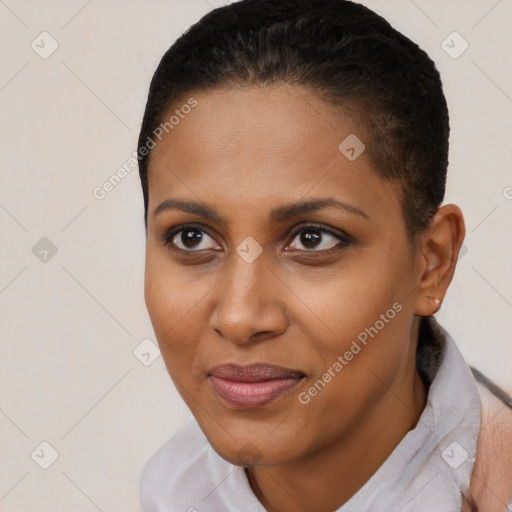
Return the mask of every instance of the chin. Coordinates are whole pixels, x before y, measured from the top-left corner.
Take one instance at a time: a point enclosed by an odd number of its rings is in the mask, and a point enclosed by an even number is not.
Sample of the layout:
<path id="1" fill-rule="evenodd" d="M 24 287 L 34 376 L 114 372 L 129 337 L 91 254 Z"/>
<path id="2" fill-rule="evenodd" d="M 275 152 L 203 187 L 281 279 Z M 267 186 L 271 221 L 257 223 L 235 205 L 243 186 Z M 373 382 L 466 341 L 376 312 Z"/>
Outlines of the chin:
<path id="1" fill-rule="evenodd" d="M 210 421 L 206 426 L 200 425 L 210 444 L 217 454 L 227 461 L 235 465 L 247 467 L 254 466 L 274 466 L 283 464 L 299 456 L 299 447 L 297 441 L 298 435 L 285 431 L 277 432 L 257 425 L 249 426 L 245 421 L 235 426 L 231 423 L 224 429 L 220 420 L 219 423 Z M 278 424 L 274 423 L 273 429 Z"/>
<path id="2" fill-rule="evenodd" d="M 232 464 L 245 467 L 266 466 L 278 466 L 286 463 L 295 458 L 293 453 L 289 452 L 293 447 L 282 446 L 278 448 L 271 444 L 265 445 L 258 443 L 258 445 L 254 444 L 251 440 L 247 439 L 244 445 L 243 442 L 240 447 L 232 444 L 231 446 L 217 445 L 211 442 L 210 443 L 213 447 L 218 455 Z M 296 446 L 292 449 L 296 449 Z"/>

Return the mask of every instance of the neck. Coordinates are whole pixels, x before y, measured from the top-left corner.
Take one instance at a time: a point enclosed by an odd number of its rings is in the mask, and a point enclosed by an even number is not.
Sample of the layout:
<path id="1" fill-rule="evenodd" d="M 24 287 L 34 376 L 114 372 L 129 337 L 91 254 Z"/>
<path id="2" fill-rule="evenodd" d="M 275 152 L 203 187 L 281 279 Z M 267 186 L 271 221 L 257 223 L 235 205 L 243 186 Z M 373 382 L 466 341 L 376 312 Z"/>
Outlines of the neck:
<path id="1" fill-rule="evenodd" d="M 247 470 L 248 479 L 254 493 L 268 512 L 323 512 L 336 510 L 349 500 L 371 477 L 384 462 L 408 432 L 415 427 L 426 404 L 426 390 L 414 364 L 414 358 L 410 375 L 397 377 L 379 404 L 366 414 L 364 420 L 342 438 L 328 444 L 322 450 L 280 466 L 256 467 Z M 412 351 L 415 357 L 415 342 Z"/>

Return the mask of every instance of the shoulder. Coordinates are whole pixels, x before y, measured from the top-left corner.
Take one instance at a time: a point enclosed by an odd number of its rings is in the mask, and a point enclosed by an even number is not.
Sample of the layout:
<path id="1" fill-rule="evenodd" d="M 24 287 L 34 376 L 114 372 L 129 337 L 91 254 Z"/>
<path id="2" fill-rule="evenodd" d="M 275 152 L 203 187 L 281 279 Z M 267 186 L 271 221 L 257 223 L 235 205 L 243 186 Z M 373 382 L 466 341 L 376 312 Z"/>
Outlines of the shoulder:
<path id="1" fill-rule="evenodd" d="M 139 487 L 141 510 L 145 512 L 186 512 L 211 510 L 227 512 L 238 512 L 242 510 L 260 510 L 260 506 L 249 485 L 243 468 L 232 465 L 215 452 L 193 416 L 158 450 L 154 453 L 144 467 L 141 475 Z"/>
<path id="2" fill-rule="evenodd" d="M 187 484 L 195 479 L 191 476 L 204 462 L 208 448 L 208 444 L 198 426 L 191 417 L 171 438 L 152 455 L 142 470 L 139 485 L 139 491 L 142 510 L 149 512 L 168 511 L 167 504 L 175 502 L 176 498 L 176 488 L 180 489 L 180 495 L 186 497 L 188 493 Z"/>
<path id="3" fill-rule="evenodd" d="M 506 510 L 512 496 L 512 408 L 494 394 L 486 385 L 477 380 L 477 388 L 479 392 L 481 401 L 481 427 L 478 439 L 476 458 L 471 480 L 470 493 L 478 510 L 491 512 L 495 510 L 501 512 Z"/>

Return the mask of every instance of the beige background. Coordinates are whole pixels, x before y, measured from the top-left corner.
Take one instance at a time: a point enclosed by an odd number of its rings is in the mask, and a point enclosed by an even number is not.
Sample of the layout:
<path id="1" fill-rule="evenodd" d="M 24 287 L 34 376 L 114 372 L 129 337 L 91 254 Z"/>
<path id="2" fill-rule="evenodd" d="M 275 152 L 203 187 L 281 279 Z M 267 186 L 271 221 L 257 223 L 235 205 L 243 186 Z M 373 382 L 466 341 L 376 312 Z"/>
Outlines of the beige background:
<path id="1" fill-rule="evenodd" d="M 1 435 L 0 510 L 5 512 L 48 511 L 138 511 L 138 477 L 145 461 L 183 422 L 188 413 L 166 373 L 160 357 L 147 367 L 132 353 L 144 339 L 155 340 L 143 301 L 144 236 L 142 198 L 136 168 L 101 201 L 91 194 L 133 155 L 151 74 L 163 53 L 183 30 L 218 3 L 211 0 L 91 0 L 0 0 L 0 79 L 1 145 L 0 228 L 2 234 L 0 278 L 0 431 Z M 442 73 L 452 118 L 451 161 L 447 199 L 462 206 L 467 222 L 466 252 L 462 257 L 448 297 L 438 317 L 455 338 L 466 358 L 512 393 L 512 274 L 512 188 L 510 135 L 512 131 L 511 0 L 376 0 L 366 2 L 429 52 Z M 470 46 L 459 58 L 451 58 L 440 45 L 455 30 Z M 147 341 L 137 352 L 146 364 L 155 357 Z M 456 35 L 445 42 L 458 54 L 465 42 Z M 50 51 L 53 37 L 59 48 L 44 60 L 39 54 Z M 58 250 L 53 257 L 47 241 L 37 242 L 46 236 Z M 53 448 L 59 456 L 48 469 L 43 469 L 54 457 Z"/>

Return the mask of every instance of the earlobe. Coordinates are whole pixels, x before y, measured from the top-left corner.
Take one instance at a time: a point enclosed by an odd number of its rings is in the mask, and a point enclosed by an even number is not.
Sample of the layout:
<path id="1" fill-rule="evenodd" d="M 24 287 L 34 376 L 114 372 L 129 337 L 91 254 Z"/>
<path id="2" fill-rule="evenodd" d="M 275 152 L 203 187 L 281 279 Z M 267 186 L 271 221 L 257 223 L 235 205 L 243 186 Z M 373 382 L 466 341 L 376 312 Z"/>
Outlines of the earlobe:
<path id="1" fill-rule="evenodd" d="M 420 294 L 417 299 L 415 314 L 421 316 L 431 316 L 438 312 L 441 306 L 441 300 L 437 297 Z"/>
<path id="2" fill-rule="evenodd" d="M 465 231 L 463 216 L 460 208 L 452 204 L 441 206 L 437 212 L 430 227 L 425 233 L 422 241 L 421 254 L 424 269 L 419 282 L 415 313 L 420 316 L 430 316 L 436 313 L 439 309 L 443 300 L 454 273 L 460 248 L 464 239 Z"/>

